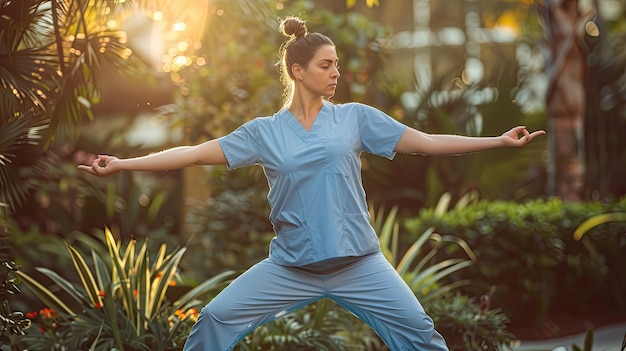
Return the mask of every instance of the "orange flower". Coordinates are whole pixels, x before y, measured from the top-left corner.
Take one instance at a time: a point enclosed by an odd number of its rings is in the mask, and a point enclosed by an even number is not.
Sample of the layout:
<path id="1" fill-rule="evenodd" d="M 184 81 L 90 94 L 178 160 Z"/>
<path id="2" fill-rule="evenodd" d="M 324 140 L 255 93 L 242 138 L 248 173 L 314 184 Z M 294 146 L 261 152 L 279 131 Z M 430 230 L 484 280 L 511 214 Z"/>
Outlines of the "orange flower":
<path id="1" fill-rule="evenodd" d="M 98 294 L 98 296 L 103 297 L 106 295 L 105 291 L 99 291 Z"/>
<path id="2" fill-rule="evenodd" d="M 134 291 L 133 289 L 133 294 L 134 298 L 137 298 L 138 296 L 138 291 L 136 288 Z"/>
<path id="3" fill-rule="evenodd" d="M 57 316 L 56 312 L 52 309 L 46 307 L 46 308 L 41 309 L 39 313 L 43 315 L 43 317 L 47 319 L 56 318 Z"/>
<path id="4" fill-rule="evenodd" d="M 180 309 L 175 311 L 174 313 L 177 318 L 182 321 L 188 318 L 190 318 L 195 321 L 197 318 L 198 313 L 196 309 L 195 308 L 191 308 L 184 312 Z"/>
<path id="5" fill-rule="evenodd" d="M 176 281 L 172 280 L 169 285 L 172 286 L 176 286 Z"/>
<path id="6" fill-rule="evenodd" d="M 163 272 L 158 272 L 157 274 L 157 278 L 162 278 L 163 274 Z"/>

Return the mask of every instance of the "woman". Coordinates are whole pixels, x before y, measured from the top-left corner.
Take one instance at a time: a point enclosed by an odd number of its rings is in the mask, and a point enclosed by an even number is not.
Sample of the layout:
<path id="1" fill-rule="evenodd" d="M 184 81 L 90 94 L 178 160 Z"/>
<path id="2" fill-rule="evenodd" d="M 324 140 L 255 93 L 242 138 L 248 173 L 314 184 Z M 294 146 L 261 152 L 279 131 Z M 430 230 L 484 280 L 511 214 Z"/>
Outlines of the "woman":
<path id="1" fill-rule="evenodd" d="M 272 116 L 255 118 L 224 137 L 197 145 L 177 147 L 143 157 L 120 159 L 110 156 L 99 156 L 90 166 L 82 165 L 78 167 L 94 175 L 107 176 L 123 170 L 148 171 L 175 169 L 195 165 L 224 164 L 231 168 L 257 164 L 263 166 L 269 185 L 270 219 L 276 234 L 270 245 L 269 257 L 255 265 L 236 279 L 203 309 L 185 345 L 187 351 L 231 350 L 246 335 L 262 324 L 324 297 L 331 298 L 369 324 L 392 350 L 448 350 L 445 342 L 412 292 L 381 252 L 376 234 L 370 224 L 364 189 L 361 182 L 360 153 L 364 151 L 392 159 L 396 153 L 439 155 L 460 154 L 501 147 L 521 147 L 544 131 L 530 133 L 523 127 L 516 127 L 498 137 L 469 137 L 450 135 L 429 135 L 403 125 L 377 109 L 358 103 L 334 105 L 324 99 L 334 95 L 339 76 L 337 55 L 333 41 L 321 34 L 308 32 L 305 22 L 296 17 L 288 17 L 281 23 L 280 31 L 290 38 L 280 48 L 281 79 L 286 86 L 286 100 L 284 108 Z"/>

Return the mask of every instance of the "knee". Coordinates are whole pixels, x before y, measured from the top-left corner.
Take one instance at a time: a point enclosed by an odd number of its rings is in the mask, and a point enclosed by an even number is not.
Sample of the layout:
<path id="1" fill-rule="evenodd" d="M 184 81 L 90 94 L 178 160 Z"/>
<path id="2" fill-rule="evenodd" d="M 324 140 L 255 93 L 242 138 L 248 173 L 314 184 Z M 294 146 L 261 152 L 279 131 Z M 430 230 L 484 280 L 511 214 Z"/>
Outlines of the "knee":
<path id="1" fill-rule="evenodd" d="M 434 323 L 431 317 L 427 315 L 424 315 L 421 320 L 419 324 L 419 329 L 429 331 L 434 330 Z"/>
<path id="2" fill-rule="evenodd" d="M 197 321 L 206 324 L 206 323 L 219 322 L 223 321 L 228 314 L 222 306 L 218 303 L 210 302 L 201 309 L 201 313 Z"/>

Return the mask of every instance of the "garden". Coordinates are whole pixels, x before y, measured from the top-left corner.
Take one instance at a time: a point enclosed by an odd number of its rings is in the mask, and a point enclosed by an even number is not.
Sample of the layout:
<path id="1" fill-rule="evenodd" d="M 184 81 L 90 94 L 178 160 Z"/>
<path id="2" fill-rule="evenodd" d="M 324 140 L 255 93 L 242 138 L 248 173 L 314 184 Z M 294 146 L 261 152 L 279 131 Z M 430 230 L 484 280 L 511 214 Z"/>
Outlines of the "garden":
<path id="1" fill-rule="evenodd" d="M 185 4 L 147 0 L 25 0 L 0 2 L 0 80 L 4 88 L 0 102 L 0 350 L 180 350 L 202 307 L 243 271 L 266 256 L 273 231 L 268 219 L 267 182 L 260 166 L 227 171 L 226 167 L 204 166 L 162 172 L 124 172 L 108 178 L 93 177 L 76 168 L 103 153 L 124 157 L 140 156 L 178 145 L 195 144 L 225 135 L 255 116 L 269 116 L 280 108 L 283 94 L 275 65 L 280 44 L 276 18 L 299 13 L 312 30 L 330 35 L 336 45 L 342 72 L 333 103 L 355 101 L 373 105 L 406 124 L 429 133 L 497 135 L 517 124 L 549 132 L 523 149 L 502 149 L 451 157 L 397 155 L 393 162 L 364 153 L 361 160 L 372 225 L 377 231 L 382 251 L 418 298 L 452 350 L 512 350 L 518 340 L 537 340 L 593 330 L 606 324 L 626 322 L 626 218 L 626 142 L 620 133 L 626 126 L 626 95 L 621 87 L 626 71 L 623 8 L 611 17 L 612 1 L 594 1 L 587 9 L 577 1 L 453 1 L 455 6 L 429 1 L 190 0 Z M 255 329 L 234 350 L 389 350 L 369 326 L 331 300 L 323 299 Z M 587 75 L 572 83 L 580 67 L 559 60 L 573 55 L 567 40 L 559 40 L 559 4 L 575 4 L 576 41 Z M 419 32 L 427 28 L 437 40 L 419 45 Z M 570 99 L 575 83 L 585 88 L 583 99 Z M 466 41 L 461 43 L 444 36 L 463 31 Z M 430 14 L 427 20 L 406 9 L 419 7 Z"/>

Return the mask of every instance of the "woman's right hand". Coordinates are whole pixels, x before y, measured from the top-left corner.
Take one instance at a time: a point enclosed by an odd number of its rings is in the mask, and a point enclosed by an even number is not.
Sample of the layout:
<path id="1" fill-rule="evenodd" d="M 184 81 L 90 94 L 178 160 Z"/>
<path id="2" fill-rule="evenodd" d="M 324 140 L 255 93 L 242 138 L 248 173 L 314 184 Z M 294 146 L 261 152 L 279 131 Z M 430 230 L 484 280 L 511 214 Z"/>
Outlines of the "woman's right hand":
<path id="1" fill-rule="evenodd" d="M 97 159 L 94 159 L 91 165 L 79 165 L 77 168 L 91 174 L 102 177 L 106 177 L 113 174 L 121 171 L 118 163 L 119 159 L 117 157 L 106 155 L 98 155 Z"/>

